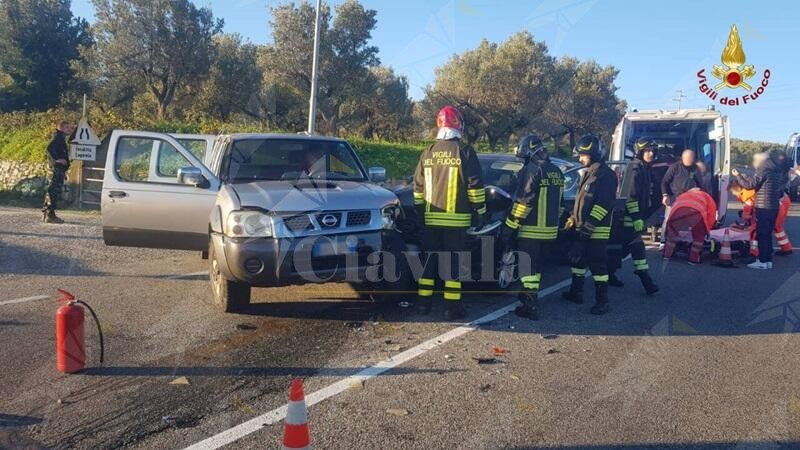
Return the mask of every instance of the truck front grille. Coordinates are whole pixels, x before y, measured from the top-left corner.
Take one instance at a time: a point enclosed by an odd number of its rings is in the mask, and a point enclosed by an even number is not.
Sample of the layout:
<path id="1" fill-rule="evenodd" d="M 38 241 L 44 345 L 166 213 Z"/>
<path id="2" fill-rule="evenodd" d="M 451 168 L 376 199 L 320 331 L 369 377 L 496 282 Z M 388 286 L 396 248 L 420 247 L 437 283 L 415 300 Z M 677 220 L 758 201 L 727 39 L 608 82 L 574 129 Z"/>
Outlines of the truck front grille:
<path id="1" fill-rule="evenodd" d="M 329 229 L 340 228 L 341 224 L 342 216 L 342 212 L 325 212 L 316 214 L 316 220 L 319 225 L 321 229 Z"/>
<path id="2" fill-rule="evenodd" d="M 308 215 L 303 214 L 301 215 L 283 217 L 283 221 L 285 225 L 290 231 L 295 232 L 301 232 L 312 229 L 314 228 Z"/>
<path id="3" fill-rule="evenodd" d="M 352 211 L 330 211 L 303 213 L 298 213 L 279 217 L 283 224 L 283 229 L 289 232 L 291 236 L 306 235 L 304 234 L 312 235 L 321 232 L 345 231 L 348 228 L 357 226 L 359 231 L 372 224 L 374 210 L 354 210 Z"/>
<path id="4" fill-rule="evenodd" d="M 371 221 L 371 211 L 367 210 L 361 210 L 357 211 L 352 211 L 348 213 L 347 219 L 346 226 L 361 226 L 369 224 Z"/>

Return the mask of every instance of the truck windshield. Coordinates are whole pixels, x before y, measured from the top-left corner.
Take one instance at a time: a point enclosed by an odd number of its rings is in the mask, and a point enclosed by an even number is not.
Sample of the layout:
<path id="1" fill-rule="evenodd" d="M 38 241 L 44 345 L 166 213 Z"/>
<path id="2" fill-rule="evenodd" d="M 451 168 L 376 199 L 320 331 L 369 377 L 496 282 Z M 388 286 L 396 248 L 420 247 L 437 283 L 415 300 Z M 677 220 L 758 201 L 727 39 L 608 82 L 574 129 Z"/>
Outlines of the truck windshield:
<path id="1" fill-rule="evenodd" d="M 222 173 L 226 181 L 232 183 L 260 180 L 290 180 L 312 179 L 366 181 L 365 175 L 352 150 L 347 143 L 340 141 L 306 140 L 294 139 L 242 139 L 234 141 L 224 157 Z"/>

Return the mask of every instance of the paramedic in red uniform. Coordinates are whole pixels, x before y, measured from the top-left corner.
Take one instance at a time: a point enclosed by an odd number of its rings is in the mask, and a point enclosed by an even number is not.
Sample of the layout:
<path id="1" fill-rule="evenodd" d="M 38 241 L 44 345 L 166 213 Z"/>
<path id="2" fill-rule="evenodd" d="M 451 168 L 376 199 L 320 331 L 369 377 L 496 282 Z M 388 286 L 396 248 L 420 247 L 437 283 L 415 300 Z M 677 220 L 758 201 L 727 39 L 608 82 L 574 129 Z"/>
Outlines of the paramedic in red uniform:
<path id="1" fill-rule="evenodd" d="M 717 207 L 712 197 L 698 188 L 693 188 L 676 198 L 666 222 L 666 236 L 667 240 L 664 250 L 664 259 L 672 258 L 681 231 L 690 231 L 692 236 L 692 243 L 688 258 L 689 263 L 693 265 L 699 264 L 705 239 L 716 220 Z"/>

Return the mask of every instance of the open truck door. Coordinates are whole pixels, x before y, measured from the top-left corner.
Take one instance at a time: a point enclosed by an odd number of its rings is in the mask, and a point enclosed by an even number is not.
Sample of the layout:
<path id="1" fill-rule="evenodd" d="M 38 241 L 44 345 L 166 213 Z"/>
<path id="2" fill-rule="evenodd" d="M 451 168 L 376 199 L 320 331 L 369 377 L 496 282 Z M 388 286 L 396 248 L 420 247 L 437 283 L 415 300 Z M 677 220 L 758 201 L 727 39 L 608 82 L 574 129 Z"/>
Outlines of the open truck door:
<path id="1" fill-rule="evenodd" d="M 183 146 L 172 136 L 160 133 L 118 130 L 112 133 L 109 142 L 101 202 L 103 235 L 106 245 L 191 250 L 207 250 L 209 237 L 208 230 L 209 219 L 220 185 L 219 179 L 190 151 Z"/>
<path id="2" fill-rule="evenodd" d="M 709 140 L 716 143 L 716 152 L 714 164 L 714 175 L 718 188 L 717 211 L 717 218 L 719 223 L 724 222 L 727 211 L 729 196 L 728 188 L 730 179 L 731 161 L 730 132 L 730 120 L 728 116 L 722 116 L 715 119 L 714 124 L 714 128 L 709 133 Z"/>

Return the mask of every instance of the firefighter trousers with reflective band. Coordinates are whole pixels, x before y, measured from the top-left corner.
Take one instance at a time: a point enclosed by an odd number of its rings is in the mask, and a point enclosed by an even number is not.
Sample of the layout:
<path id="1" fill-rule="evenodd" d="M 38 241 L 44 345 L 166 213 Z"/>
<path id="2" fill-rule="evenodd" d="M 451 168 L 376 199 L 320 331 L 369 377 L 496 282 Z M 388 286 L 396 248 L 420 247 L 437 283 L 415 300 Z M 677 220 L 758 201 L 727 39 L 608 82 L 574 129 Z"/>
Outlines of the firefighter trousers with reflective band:
<path id="1" fill-rule="evenodd" d="M 553 240 L 545 240 L 521 238 L 517 240 L 518 250 L 520 254 L 518 268 L 523 290 L 532 293 L 536 293 L 540 290 L 541 278 L 541 270 L 544 254 L 543 247 Z"/>
<path id="2" fill-rule="evenodd" d="M 42 210 L 46 213 L 53 213 L 58 207 L 58 203 L 63 189 L 67 168 L 64 166 L 56 163 L 53 168 L 48 187 L 44 198 Z"/>
<path id="3" fill-rule="evenodd" d="M 607 257 L 607 248 L 608 240 L 604 239 L 589 239 L 578 243 L 582 248 L 582 253 L 578 263 L 572 266 L 571 270 L 573 276 L 580 277 L 585 277 L 587 269 L 591 271 L 593 279 L 595 283 L 607 283 L 609 278 L 608 274 Z"/>
<path id="4" fill-rule="evenodd" d="M 470 279 L 471 254 L 466 247 L 467 234 L 465 228 L 447 228 L 425 227 L 423 234 L 423 254 L 422 261 L 424 265 L 422 276 L 418 281 L 418 298 L 424 299 L 432 297 L 437 289 L 437 280 L 442 281 L 443 295 L 445 301 L 460 301 L 462 296 L 462 282 Z"/>
<path id="5" fill-rule="evenodd" d="M 647 271 L 649 268 L 646 257 L 646 251 L 641 232 L 636 232 L 632 227 L 620 226 L 613 227 L 607 249 L 608 257 L 608 269 L 610 273 L 614 273 L 621 268 L 623 259 L 629 254 L 633 257 L 634 271 Z"/>

